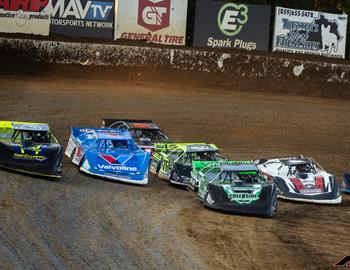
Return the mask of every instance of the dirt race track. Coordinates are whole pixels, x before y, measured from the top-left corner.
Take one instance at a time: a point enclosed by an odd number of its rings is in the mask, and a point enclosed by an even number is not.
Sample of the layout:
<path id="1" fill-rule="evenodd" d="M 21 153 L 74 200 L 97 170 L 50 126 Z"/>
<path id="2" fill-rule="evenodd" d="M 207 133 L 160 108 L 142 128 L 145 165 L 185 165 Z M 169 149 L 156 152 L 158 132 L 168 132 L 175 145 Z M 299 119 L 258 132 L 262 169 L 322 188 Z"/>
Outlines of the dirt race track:
<path id="1" fill-rule="evenodd" d="M 279 201 L 277 218 L 271 219 L 228 215 L 207 210 L 187 191 L 170 186 L 152 175 L 148 187 L 140 187 L 101 180 L 82 174 L 65 157 L 63 178 L 59 181 L 50 181 L 0 170 L 0 269 L 303 269 L 332 269 L 334 263 L 344 256 L 350 254 L 349 224 L 350 210 L 350 196 L 343 195 L 343 204 L 339 206 L 320 206 Z M 343 170 L 350 169 L 350 99 L 320 98 L 315 90 L 310 97 L 308 89 L 321 89 L 350 93 L 349 85 L 325 85 L 299 84 L 280 81 L 270 90 L 268 82 L 243 82 L 238 80 L 219 88 L 220 75 L 173 72 L 164 76 L 143 70 L 118 71 L 106 68 L 97 70 L 80 67 L 71 68 L 52 66 L 36 70 L 30 68 L 23 74 L 17 69 L 0 71 L 0 119 L 49 122 L 61 143 L 65 145 L 68 139 L 70 126 L 98 126 L 103 117 L 148 118 L 155 120 L 175 141 L 214 142 L 233 159 L 249 159 L 302 154 L 313 157 L 329 171 L 336 173 L 339 182 Z M 300 88 L 305 88 L 305 93 L 300 95 Z"/>

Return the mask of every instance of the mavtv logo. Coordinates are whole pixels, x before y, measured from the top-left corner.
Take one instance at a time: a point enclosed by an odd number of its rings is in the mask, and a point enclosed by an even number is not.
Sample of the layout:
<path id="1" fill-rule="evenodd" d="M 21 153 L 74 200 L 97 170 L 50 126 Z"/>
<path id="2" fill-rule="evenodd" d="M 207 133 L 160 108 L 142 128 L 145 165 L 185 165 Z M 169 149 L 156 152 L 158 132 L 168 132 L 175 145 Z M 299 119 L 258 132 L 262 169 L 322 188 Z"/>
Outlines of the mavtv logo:
<path id="1" fill-rule="evenodd" d="M 138 19 L 138 24 L 153 32 L 168 27 L 170 24 L 170 4 L 171 0 L 139 0 Z"/>
<path id="2" fill-rule="evenodd" d="M 346 267 L 350 268 L 350 256 L 346 256 L 343 258 L 338 262 L 333 266 L 342 267 Z"/>
<path id="3" fill-rule="evenodd" d="M 113 2 L 93 1 L 87 1 L 85 5 L 83 5 L 83 1 L 77 0 L 71 0 L 67 1 L 63 0 L 58 0 L 57 2 L 53 1 L 53 7 L 51 16 L 56 17 L 57 12 L 60 18 L 66 19 L 68 17 L 73 17 L 76 19 L 84 19 L 91 20 L 106 21 L 108 18 L 110 13 L 113 9 Z"/>

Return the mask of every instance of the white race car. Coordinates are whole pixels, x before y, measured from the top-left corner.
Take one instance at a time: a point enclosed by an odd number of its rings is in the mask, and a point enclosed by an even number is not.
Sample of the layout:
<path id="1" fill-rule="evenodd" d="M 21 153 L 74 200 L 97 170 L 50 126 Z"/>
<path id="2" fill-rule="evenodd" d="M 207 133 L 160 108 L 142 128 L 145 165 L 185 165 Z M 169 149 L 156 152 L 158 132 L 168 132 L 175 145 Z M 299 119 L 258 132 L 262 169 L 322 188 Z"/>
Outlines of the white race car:
<path id="1" fill-rule="evenodd" d="M 284 199 L 305 202 L 324 204 L 339 204 L 343 201 L 340 192 L 335 176 L 328 173 L 318 164 L 311 158 L 300 157 L 292 157 L 273 159 L 263 159 L 255 161 L 262 174 L 266 176 L 267 180 L 274 181 L 278 189 L 278 196 Z"/>

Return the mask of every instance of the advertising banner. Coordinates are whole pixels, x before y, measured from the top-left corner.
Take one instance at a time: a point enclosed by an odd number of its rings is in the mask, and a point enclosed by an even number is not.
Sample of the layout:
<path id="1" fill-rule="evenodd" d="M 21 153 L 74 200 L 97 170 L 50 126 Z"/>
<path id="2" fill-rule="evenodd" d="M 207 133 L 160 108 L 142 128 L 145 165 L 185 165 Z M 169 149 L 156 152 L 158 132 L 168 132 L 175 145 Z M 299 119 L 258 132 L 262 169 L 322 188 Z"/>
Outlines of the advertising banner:
<path id="1" fill-rule="evenodd" d="M 228 2 L 209 0 L 197 0 L 193 46 L 200 47 L 225 48 L 231 48 L 238 49 L 267 51 L 269 48 L 270 22 L 271 14 L 271 7 L 262 5 L 248 5 Z"/>
<path id="2" fill-rule="evenodd" d="M 187 13 L 187 0 L 117 0 L 117 14 L 115 20 L 115 39 L 124 38 L 122 39 L 144 40 L 148 42 L 170 45 L 185 45 Z"/>
<path id="3" fill-rule="evenodd" d="M 346 38 L 348 15 L 343 15 L 333 14 L 313 11 L 299 10 L 280 7 L 276 7 L 275 27 L 273 41 L 273 51 L 282 51 L 294 53 L 299 53 L 321 55 L 338 58 L 344 58 L 346 49 Z"/>
<path id="4" fill-rule="evenodd" d="M 67 36 L 80 37 L 113 39 L 114 19 L 114 0 L 52 0 L 51 27 L 50 32 Z"/>
<path id="5" fill-rule="evenodd" d="M 49 0 L 25 0 L 27 1 L 19 0 L 0 0 L 0 32 L 7 33 L 20 33 L 40 35 L 49 35 L 50 21 L 50 5 Z"/>

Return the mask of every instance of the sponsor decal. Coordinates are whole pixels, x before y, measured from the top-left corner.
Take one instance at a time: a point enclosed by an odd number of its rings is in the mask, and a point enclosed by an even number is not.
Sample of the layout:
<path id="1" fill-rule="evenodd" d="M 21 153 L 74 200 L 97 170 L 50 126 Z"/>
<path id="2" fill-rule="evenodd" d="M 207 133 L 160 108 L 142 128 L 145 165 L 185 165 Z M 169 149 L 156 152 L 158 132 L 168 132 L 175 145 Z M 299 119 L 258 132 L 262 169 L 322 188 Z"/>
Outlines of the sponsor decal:
<path id="1" fill-rule="evenodd" d="M 113 32 L 114 2 L 106 0 L 105 1 L 93 0 L 52 0 L 51 25 L 51 32 L 72 36 L 95 37 L 103 37 L 110 38 Z"/>
<path id="2" fill-rule="evenodd" d="M 118 14 L 115 18 L 115 39 L 121 38 L 125 39 L 142 40 L 154 43 L 157 43 L 173 45 L 184 45 L 185 41 L 187 14 L 187 0 L 133 0 L 129 1 L 118 1 L 117 6 Z"/>
<path id="3" fill-rule="evenodd" d="M 250 50 L 268 50 L 269 42 L 270 15 L 271 13 L 270 6 L 250 5 L 240 4 L 210 0 L 204 0 L 197 3 L 196 10 L 194 41 L 194 46 L 205 46 L 215 48 L 230 48 Z"/>
<path id="4" fill-rule="evenodd" d="M 322 55 L 334 57 L 345 57 L 345 49 L 347 22 L 347 15 L 341 15 L 308 11 L 290 9 L 278 7 L 276 9 L 276 17 L 273 50 L 304 53 Z"/>
<path id="5" fill-rule="evenodd" d="M 23 33 L 34 34 L 47 35 L 49 34 L 50 16 L 49 11 L 48 13 L 49 0 L 0 0 L 0 32 L 15 33 Z"/>
<path id="6" fill-rule="evenodd" d="M 104 160 L 108 162 L 108 163 L 112 165 L 115 164 L 119 164 L 123 165 L 129 160 L 132 158 L 132 155 L 120 155 L 117 157 L 116 157 L 109 155 L 103 154 L 98 155 Z"/>
<path id="7" fill-rule="evenodd" d="M 97 164 L 98 169 L 104 170 L 121 171 L 136 172 L 137 170 L 137 168 L 135 167 L 130 167 L 123 165 L 105 165 Z"/>
<path id="8" fill-rule="evenodd" d="M 344 257 L 335 264 L 334 266 L 339 267 L 343 267 L 350 268 L 350 256 L 346 256 Z"/>
<path id="9" fill-rule="evenodd" d="M 139 0 L 138 17 L 138 24 L 144 27 L 149 30 L 154 32 L 167 27 L 170 25 L 170 0 Z"/>
<path id="10" fill-rule="evenodd" d="M 14 159 L 26 160 L 30 160 L 43 161 L 47 159 L 46 157 L 40 154 L 42 152 L 41 145 L 39 145 L 39 146 L 27 148 L 28 149 L 23 148 L 19 148 L 19 152 L 21 153 L 15 153 L 13 156 Z M 25 153 L 29 150 L 31 152 L 35 152 L 33 153 Z"/>
<path id="11" fill-rule="evenodd" d="M 259 200 L 262 188 L 261 186 L 257 187 L 239 187 L 223 186 L 224 190 L 227 196 L 230 200 L 230 201 L 234 201 L 240 204 L 249 204 L 255 201 Z"/>
<path id="12" fill-rule="evenodd" d="M 248 22 L 248 6 L 242 4 L 226 3 L 220 10 L 218 14 L 218 25 L 220 29 L 225 35 L 230 36 L 234 36 L 238 34 L 242 29 L 244 25 Z"/>

